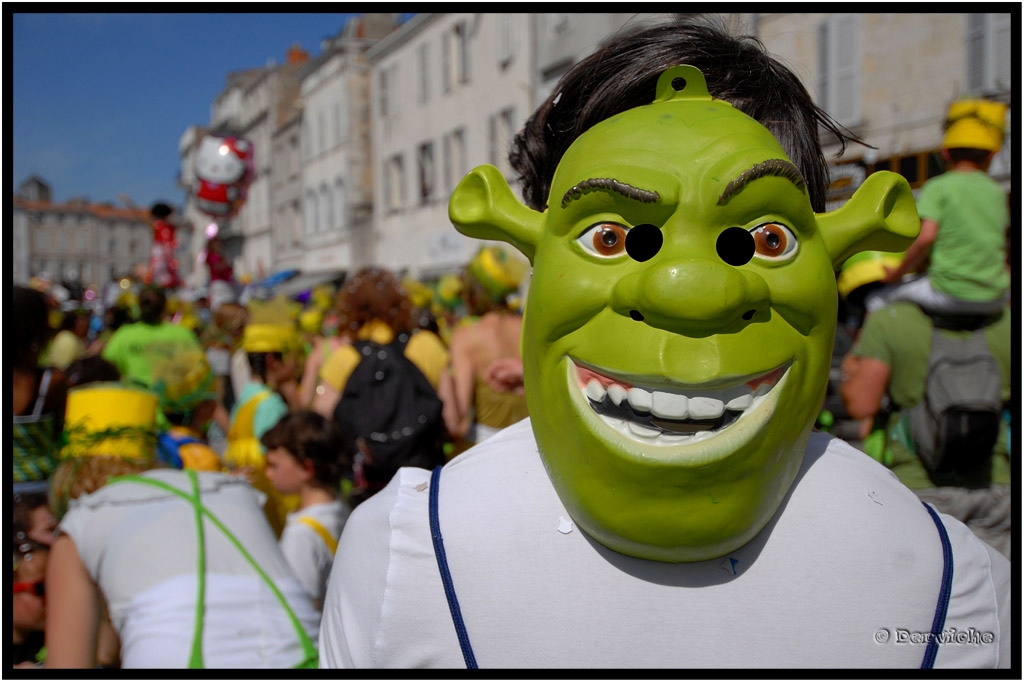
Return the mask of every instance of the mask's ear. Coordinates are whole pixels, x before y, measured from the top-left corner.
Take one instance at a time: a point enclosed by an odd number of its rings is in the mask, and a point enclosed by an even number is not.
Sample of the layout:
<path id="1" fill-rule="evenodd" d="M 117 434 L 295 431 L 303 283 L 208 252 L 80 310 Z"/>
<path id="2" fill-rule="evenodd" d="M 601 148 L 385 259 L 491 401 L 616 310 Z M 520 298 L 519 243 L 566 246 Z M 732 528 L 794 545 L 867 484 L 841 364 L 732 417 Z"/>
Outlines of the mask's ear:
<path id="1" fill-rule="evenodd" d="M 544 228 L 544 214 L 533 210 L 521 204 L 507 184 L 501 172 L 492 165 L 482 165 L 472 170 L 453 191 L 449 203 L 449 218 L 460 233 L 473 238 L 508 242 L 522 252 L 532 264 L 535 250 Z"/>
<path id="2" fill-rule="evenodd" d="M 869 175 L 850 200 L 839 209 L 818 216 L 819 230 L 835 269 L 838 268 L 851 256 L 862 251 L 902 252 L 909 246 L 920 232 L 920 221 L 911 189 L 905 178 L 893 172 L 881 171 Z"/>

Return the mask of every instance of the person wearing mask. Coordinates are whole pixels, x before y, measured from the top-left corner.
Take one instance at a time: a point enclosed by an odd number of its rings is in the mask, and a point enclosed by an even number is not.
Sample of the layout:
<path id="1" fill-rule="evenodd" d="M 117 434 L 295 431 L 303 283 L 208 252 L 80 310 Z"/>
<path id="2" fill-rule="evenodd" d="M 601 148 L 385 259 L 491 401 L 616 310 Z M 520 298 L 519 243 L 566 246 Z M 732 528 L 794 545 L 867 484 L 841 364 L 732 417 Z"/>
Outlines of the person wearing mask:
<path id="1" fill-rule="evenodd" d="M 345 527 L 328 584 L 320 635 L 322 667 L 553 668 L 994 668 L 1012 666 L 1010 563 L 958 521 L 926 505 L 884 467 L 843 441 L 814 429 L 830 373 L 838 313 L 835 268 L 860 250 L 900 251 L 915 239 L 920 224 L 908 182 L 896 173 L 873 172 L 841 209 L 825 211 L 829 168 L 819 143 L 822 126 L 845 142 L 845 132 L 814 101 L 795 73 L 768 53 L 756 38 L 734 36 L 708 18 L 679 17 L 655 24 L 637 23 L 615 33 L 566 73 L 516 136 L 510 159 L 518 175 L 515 191 L 495 165 L 475 167 L 455 188 L 448 203 L 451 222 L 464 236 L 510 242 L 533 264 L 521 335 L 524 384 L 530 416 L 433 470 L 401 468 L 386 487 L 354 510 Z M 948 643 L 945 632 L 977 631 L 971 647 Z"/>

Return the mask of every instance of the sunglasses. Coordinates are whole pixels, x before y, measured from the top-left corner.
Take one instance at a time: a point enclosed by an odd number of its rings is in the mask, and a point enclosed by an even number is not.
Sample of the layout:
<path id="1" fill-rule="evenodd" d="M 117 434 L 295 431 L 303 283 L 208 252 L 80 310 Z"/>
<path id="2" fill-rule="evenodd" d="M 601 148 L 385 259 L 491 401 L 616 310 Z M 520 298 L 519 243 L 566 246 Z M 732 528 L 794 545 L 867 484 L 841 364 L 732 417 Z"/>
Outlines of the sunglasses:
<path id="1" fill-rule="evenodd" d="M 28 592 L 32 593 L 36 596 L 41 598 L 45 597 L 45 584 L 43 580 L 32 582 L 15 582 L 13 585 L 13 591 L 15 594 L 23 592 Z"/>

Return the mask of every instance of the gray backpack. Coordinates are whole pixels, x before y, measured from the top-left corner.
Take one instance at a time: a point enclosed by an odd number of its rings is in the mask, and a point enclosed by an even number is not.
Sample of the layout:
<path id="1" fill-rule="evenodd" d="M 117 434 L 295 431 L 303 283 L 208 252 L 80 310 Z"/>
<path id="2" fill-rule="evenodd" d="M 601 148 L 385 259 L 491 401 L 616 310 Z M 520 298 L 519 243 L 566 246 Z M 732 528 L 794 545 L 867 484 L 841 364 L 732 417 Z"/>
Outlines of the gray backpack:
<path id="1" fill-rule="evenodd" d="M 940 475 L 973 469 L 989 458 L 998 438 L 1002 411 L 1000 370 L 980 329 L 967 338 L 951 338 L 934 329 L 923 400 L 909 410 L 910 427 L 917 453 L 930 473 Z"/>

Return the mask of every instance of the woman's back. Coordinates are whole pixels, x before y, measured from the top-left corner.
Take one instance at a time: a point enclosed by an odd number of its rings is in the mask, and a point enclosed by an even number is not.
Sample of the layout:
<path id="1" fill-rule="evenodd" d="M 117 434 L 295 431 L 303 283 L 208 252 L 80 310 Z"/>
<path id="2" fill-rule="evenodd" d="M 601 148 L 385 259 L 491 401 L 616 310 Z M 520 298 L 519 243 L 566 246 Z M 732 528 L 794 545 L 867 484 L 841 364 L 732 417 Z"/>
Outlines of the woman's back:
<path id="1" fill-rule="evenodd" d="M 187 498 L 193 495 L 189 472 L 156 468 L 130 480 L 111 483 L 73 502 L 58 531 L 71 537 L 87 571 L 107 599 L 111 620 L 121 637 L 122 667 L 186 667 L 193 658 L 193 634 L 202 622 L 202 666 L 290 668 L 304 660 L 304 646 L 290 616 L 289 608 L 306 634 L 306 646 L 316 641 L 320 616 L 289 569 L 252 488 L 242 480 L 224 474 L 203 472 L 196 474 L 199 500 L 205 511 L 200 534 L 194 505 Z M 196 595 L 201 585 L 204 594 L 198 607 Z"/>

